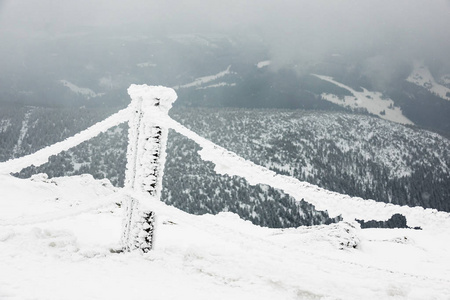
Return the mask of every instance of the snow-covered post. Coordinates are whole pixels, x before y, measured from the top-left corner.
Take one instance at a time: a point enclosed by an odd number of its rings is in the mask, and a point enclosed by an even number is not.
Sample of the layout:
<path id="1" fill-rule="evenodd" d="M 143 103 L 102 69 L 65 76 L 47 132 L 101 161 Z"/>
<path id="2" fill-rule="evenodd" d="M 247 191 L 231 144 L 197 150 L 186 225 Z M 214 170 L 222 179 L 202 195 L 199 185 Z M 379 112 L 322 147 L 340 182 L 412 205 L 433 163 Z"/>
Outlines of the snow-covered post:
<path id="1" fill-rule="evenodd" d="M 147 193 L 156 200 L 160 200 L 164 167 L 166 156 L 168 129 L 165 125 L 169 111 L 177 97 L 173 89 L 160 86 L 133 85 L 128 88 L 128 92 L 132 100 L 129 107 L 132 113 L 129 122 L 129 128 L 127 156 L 127 167 L 125 175 L 125 188 L 139 193 Z M 122 239 L 124 250 L 129 251 L 135 249 L 140 249 L 144 252 L 151 251 L 153 243 L 154 223 L 155 216 L 148 203 L 140 202 L 131 196 L 125 203 L 125 212 L 124 227 Z"/>

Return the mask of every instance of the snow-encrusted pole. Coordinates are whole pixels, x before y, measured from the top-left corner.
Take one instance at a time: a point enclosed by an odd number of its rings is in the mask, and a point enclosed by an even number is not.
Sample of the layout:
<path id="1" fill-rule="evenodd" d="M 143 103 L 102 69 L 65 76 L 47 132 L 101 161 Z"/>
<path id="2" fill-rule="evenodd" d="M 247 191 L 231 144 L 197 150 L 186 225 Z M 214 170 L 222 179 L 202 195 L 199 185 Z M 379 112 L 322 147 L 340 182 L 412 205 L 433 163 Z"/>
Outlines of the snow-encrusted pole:
<path id="1" fill-rule="evenodd" d="M 140 193 L 144 192 L 159 201 L 162 188 L 162 180 L 166 155 L 168 129 L 165 125 L 169 111 L 177 97 L 173 89 L 160 86 L 133 85 L 128 88 L 128 92 L 132 100 L 129 106 L 132 114 L 129 121 L 128 147 L 127 152 L 127 167 L 125 175 L 125 189 Z M 129 251 L 135 249 L 140 249 L 144 252 L 151 251 L 153 244 L 154 222 L 155 216 L 148 203 L 140 202 L 132 196 L 124 201 L 125 207 L 125 214 L 122 241 L 124 250 Z"/>

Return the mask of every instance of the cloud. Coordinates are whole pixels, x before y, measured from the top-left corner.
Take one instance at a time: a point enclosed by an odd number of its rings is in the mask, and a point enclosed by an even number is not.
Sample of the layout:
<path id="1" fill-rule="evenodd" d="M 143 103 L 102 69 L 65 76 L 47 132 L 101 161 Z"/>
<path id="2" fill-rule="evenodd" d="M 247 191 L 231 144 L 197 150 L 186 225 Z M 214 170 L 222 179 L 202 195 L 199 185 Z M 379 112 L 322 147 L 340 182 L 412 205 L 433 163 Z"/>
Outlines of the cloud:
<path id="1" fill-rule="evenodd" d="M 366 57 L 377 56 L 398 57 L 400 53 L 403 57 L 440 60 L 446 60 L 450 51 L 450 39 L 448 39 L 450 0 L 425 1 L 421 0 L 332 0 L 281 0 L 277 1 L 269 0 L 211 0 L 207 1 L 193 0 L 146 0 L 112 1 L 101 0 L 93 1 L 83 0 L 73 1 L 51 0 L 5 0 L 0 2 L 0 28 L 12 32 L 20 32 L 25 35 L 39 32 L 60 33 L 92 28 L 115 29 L 154 33 L 218 32 L 233 35 L 254 35 L 267 46 L 275 67 L 291 64 L 306 65 L 313 61 L 318 61 L 332 54 L 338 54 L 350 57 Z"/>

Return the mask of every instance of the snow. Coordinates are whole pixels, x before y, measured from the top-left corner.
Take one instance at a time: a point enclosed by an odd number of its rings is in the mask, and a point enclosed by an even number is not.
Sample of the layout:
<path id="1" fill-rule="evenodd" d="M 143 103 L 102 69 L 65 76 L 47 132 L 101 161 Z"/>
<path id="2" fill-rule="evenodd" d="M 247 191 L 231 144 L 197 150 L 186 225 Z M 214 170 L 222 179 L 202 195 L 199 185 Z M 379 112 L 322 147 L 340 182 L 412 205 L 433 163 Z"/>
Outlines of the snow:
<path id="1" fill-rule="evenodd" d="M 445 85 L 448 86 L 450 86 L 450 74 L 445 75 L 441 76 L 440 81 L 441 82 Z"/>
<path id="2" fill-rule="evenodd" d="M 3 119 L 1 120 L 0 121 L 0 133 L 6 132 L 8 129 L 12 124 L 11 125 L 11 120 L 9 119 Z"/>
<path id="3" fill-rule="evenodd" d="M 231 65 L 227 67 L 227 69 L 214 75 L 211 75 L 198 78 L 193 81 L 193 82 L 182 85 L 174 86 L 173 89 L 177 90 L 179 89 L 195 87 L 200 87 L 204 84 L 209 83 L 232 73 L 230 70 L 231 66 Z"/>
<path id="4" fill-rule="evenodd" d="M 79 87 L 76 85 L 66 80 L 60 80 L 60 84 L 61 83 L 66 87 L 70 89 L 71 91 L 75 93 L 83 96 L 87 99 L 89 99 L 99 97 L 105 95 L 105 93 L 97 93 L 92 90 L 88 88 L 85 88 Z"/>
<path id="5" fill-rule="evenodd" d="M 195 89 L 199 90 L 213 88 L 228 86 L 236 86 L 236 84 L 234 83 L 229 84 L 229 83 L 224 82 L 220 82 L 216 84 L 212 84 L 207 86 L 202 87 L 198 87 Z"/>
<path id="6" fill-rule="evenodd" d="M 29 180 L 16 179 L 10 176 L 0 175 L 1 180 L 4 186 L 8 186 L 3 196 L 5 199 L 0 202 L 1 218 L 0 225 L 19 225 L 32 224 L 60 219 L 90 211 L 96 208 L 107 206 L 112 206 L 114 197 L 109 197 L 118 191 L 108 180 L 94 180 L 92 175 L 85 174 L 79 176 L 48 179 L 46 174 L 39 174 L 34 176 Z M 106 198 L 85 203 L 87 199 L 98 199 L 102 197 Z M 28 186 L 28 190 L 23 188 L 24 184 Z M 44 200 L 40 202 L 34 199 L 41 199 Z M 12 206 L 10 202 L 15 202 Z"/>
<path id="7" fill-rule="evenodd" d="M 327 81 L 347 90 L 351 92 L 354 96 L 345 96 L 342 98 L 332 94 L 323 93 L 321 96 L 326 100 L 335 104 L 355 110 L 359 108 L 365 108 L 370 113 L 378 116 L 383 119 L 403 124 L 413 125 L 414 123 L 406 117 L 403 114 L 400 108 L 395 106 L 393 100 L 388 98 L 383 97 L 382 93 L 369 91 L 363 88 L 363 92 L 358 92 L 351 88 L 343 84 L 336 81 L 331 77 L 320 75 L 312 74 L 322 80 Z"/>
<path id="8" fill-rule="evenodd" d="M 269 60 L 265 60 L 267 61 L 263 61 L 259 62 L 256 64 L 257 68 L 261 68 L 260 69 L 268 66 L 271 65 L 271 61 Z"/>
<path id="9" fill-rule="evenodd" d="M 166 128 L 172 128 L 198 143 L 202 148 L 199 155 L 216 165 L 215 170 L 222 174 L 242 176 L 252 184 L 263 183 L 282 189 L 298 199 L 303 198 L 320 209 L 327 209 L 331 215 L 342 213 L 345 222 L 325 226 L 273 229 L 256 226 L 232 213 L 198 216 L 191 215 L 169 206 L 138 190 L 112 188 L 107 180 L 95 180 L 89 175 L 48 179 L 43 175 L 37 175 L 29 179 L 19 179 L 6 174 L 26 164 L 37 164 L 47 159 L 49 153 L 64 148 L 52 146 L 29 156 L 0 164 L 0 292 L 0 299 L 182 299 L 351 299 L 447 299 L 450 294 L 450 266 L 449 253 L 450 214 L 428 209 L 403 207 L 359 199 L 330 192 L 286 176 L 282 176 L 245 160 L 203 138 L 161 113 L 154 121 Z M 123 215 L 123 204 L 131 198 L 147 203 L 157 215 L 155 248 L 149 253 L 143 255 L 137 251 L 119 254 Z M 386 219 L 396 212 L 404 213 L 410 226 L 421 226 L 424 230 L 391 229 L 387 230 L 360 229 L 352 218 Z M 63 142 L 65 147 L 73 146 L 97 133 L 131 118 L 128 108 Z M 168 100 L 173 100 L 173 90 L 134 85 L 128 90 L 133 100 L 166 96 Z M 171 101 L 160 103 L 170 109 Z"/>
<path id="10" fill-rule="evenodd" d="M 10 224 L 0 226 L 0 299 L 136 299 L 211 299 L 211 294 L 216 299 L 446 299 L 450 293 L 450 271 L 448 231 L 392 229 L 388 230 L 359 229 L 356 224 L 343 222 L 327 226 L 303 227 L 288 229 L 271 229 L 255 226 L 232 213 L 198 216 L 190 215 L 157 201 L 150 203 L 157 214 L 157 242 L 153 251 L 142 255 L 137 252 L 117 253 L 122 219 L 121 210 L 114 202 L 125 195 L 90 178 L 84 181 L 79 177 L 53 179 L 65 187 L 42 181 L 35 181 L 2 175 L 0 186 L 2 191 L 0 220 L 8 219 Z M 74 212 L 63 218 L 35 220 L 27 223 L 19 222 L 20 216 L 41 215 L 60 211 Z M 75 211 L 77 206 L 87 206 L 92 202 L 105 203 L 89 210 Z M 147 201 L 147 195 L 134 193 L 133 197 Z"/>
<path id="11" fill-rule="evenodd" d="M 413 71 L 406 80 L 417 85 L 425 88 L 443 99 L 450 100 L 450 96 L 449 98 L 446 93 L 450 93 L 450 88 L 447 87 L 436 82 L 434 78 L 427 67 L 423 63 L 419 62 L 415 62 Z M 448 83 L 447 77 L 442 77 L 444 83 Z"/>

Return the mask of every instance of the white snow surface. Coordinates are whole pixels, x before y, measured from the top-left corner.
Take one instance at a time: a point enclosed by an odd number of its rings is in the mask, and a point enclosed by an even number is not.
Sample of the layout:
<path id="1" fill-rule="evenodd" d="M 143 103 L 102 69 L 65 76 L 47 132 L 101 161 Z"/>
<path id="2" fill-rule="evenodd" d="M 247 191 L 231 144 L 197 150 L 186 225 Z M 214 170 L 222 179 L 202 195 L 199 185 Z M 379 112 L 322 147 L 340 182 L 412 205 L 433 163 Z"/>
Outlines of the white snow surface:
<path id="1" fill-rule="evenodd" d="M 264 60 L 266 61 L 261 61 L 256 64 L 257 68 L 263 68 L 271 65 L 271 61 L 269 60 Z"/>
<path id="2" fill-rule="evenodd" d="M 1 120 L 0 121 L 0 133 L 6 132 L 8 129 L 12 124 L 11 125 L 11 120 L 9 119 L 3 119 Z"/>
<path id="3" fill-rule="evenodd" d="M 343 84 L 336 81 L 331 77 L 314 74 L 313 75 L 323 80 L 327 81 L 347 90 L 351 92 L 354 96 L 345 96 L 342 98 L 332 94 L 324 93 L 320 96 L 328 101 L 344 107 L 348 107 L 354 110 L 361 108 L 365 108 L 370 113 L 379 116 L 380 118 L 395 122 L 402 124 L 408 124 L 410 125 L 415 124 L 410 120 L 404 116 L 400 108 L 395 106 L 393 100 L 388 98 L 383 97 L 382 93 L 370 91 L 363 88 L 363 92 L 359 92 Z"/>
<path id="4" fill-rule="evenodd" d="M 212 82 L 229 74 L 232 74 L 231 70 L 230 72 L 231 65 L 227 67 L 227 69 L 214 75 L 211 75 L 198 78 L 193 81 L 193 82 L 182 85 L 178 85 L 173 87 L 173 89 L 177 90 L 179 89 L 195 87 L 198 88 L 207 83 L 208 83 Z"/>
<path id="5" fill-rule="evenodd" d="M 446 93 L 450 93 L 450 88 L 447 87 L 436 82 L 433 76 L 428 69 L 423 63 L 419 62 L 415 62 L 413 71 L 406 80 L 417 85 L 425 88 L 431 92 L 446 100 L 450 100 L 450 96 L 449 98 Z M 448 83 L 450 80 L 448 76 L 444 76 L 441 79 L 444 83 Z"/>
<path id="6" fill-rule="evenodd" d="M 282 189 L 299 200 L 303 198 L 320 209 L 327 209 L 331 215 L 342 214 L 345 222 L 326 226 L 304 227 L 288 229 L 269 229 L 253 225 L 230 212 L 217 215 L 193 216 L 158 201 L 148 195 L 127 189 L 115 189 L 105 180 L 95 180 L 88 175 L 48 179 L 43 175 L 37 175 L 29 179 L 19 179 L 6 174 L 28 163 L 36 165 L 61 148 L 73 146 L 97 133 L 122 122 L 131 116 L 128 110 L 124 110 L 63 142 L 64 147 L 50 146 L 32 155 L 0 164 L 0 299 L 266 299 L 450 299 L 450 264 L 449 253 L 450 214 L 429 209 L 402 207 L 355 198 L 330 192 L 253 164 L 199 136 L 165 115 L 155 116 L 162 127 L 171 128 L 200 144 L 202 158 L 214 163 L 218 173 L 241 176 L 252 184 L 263 183 Z M 119 253 L 123 208 L 117 205 L 131 197 L 148 203 L 157 216 L 155 247 L 148 255 L 137 252 Z M 387 219 L 395 212 L 404 213 L 410 226 L 421 226 L 423 230 L 396 229 L 384 230 L 363 230 L 351 219 Z M 133 99 L 155 95 L 155 90 L 146 86 L 133 86 L 129 91 Z"/>
<path id="7" fill-rule="evenodd" d="M 97 93 L 92 90 L 88 88 L 85 88 L 79 87 L 76 85 L 66 80 L 60 80 L 60 84 L 61 83 L 66 87 L 68 88 L 73 92 L 77 94 L 79 94 L 83 96 L 87 99 L 89 99 L 99 97 L 105 95 L 105 93 Z"/>
<path id="8" fill-rule="evenodd" d="M 340 223 L 327 226 L 303 227 L 288 229 L 271 229 L 255 226 L 231 213 L 199 216 L 190 215 L 160 202 L 152 201 L 151 206 L 158 216 L 155 249 L 144 255 L 138 252 L 114 253 L 118 249 L 122 222 L 122 212 L 116 202 L 127 198 L 124 194 L 102 181 L 83 176 L 48 179 L 38 177 L 32 180 L 1 175 L 0 186 L 2 193 L 0 200 L 0 299 L 212 299 L 339 299 L 447 299 L 450 294 L 450 271 L 448 230 L 361 230 L 353 223 Z M 141 201 L 149 201 L 148 195 L 134 194 Z"/>
<path id="9" fill-rule="evenodd" d="M 235 85 L 237 84 L 233 83 L 219 82 L 220 83 L 212 84 L 207 86 L 199 87 L 195 88 L 198 90 L 213 88 L 228 86 L 237 86 Z"/>
<path id="10" fill-rule="evenodd" d="M 450 87 L 450 74 L 445 75 L 441 76 L 440 81 L 442 83 L 448 87 L 449 85 Z"/>

